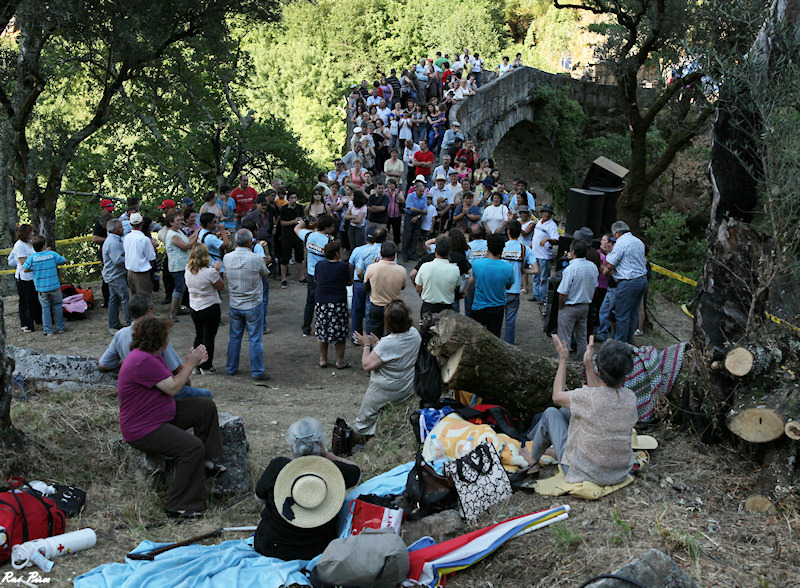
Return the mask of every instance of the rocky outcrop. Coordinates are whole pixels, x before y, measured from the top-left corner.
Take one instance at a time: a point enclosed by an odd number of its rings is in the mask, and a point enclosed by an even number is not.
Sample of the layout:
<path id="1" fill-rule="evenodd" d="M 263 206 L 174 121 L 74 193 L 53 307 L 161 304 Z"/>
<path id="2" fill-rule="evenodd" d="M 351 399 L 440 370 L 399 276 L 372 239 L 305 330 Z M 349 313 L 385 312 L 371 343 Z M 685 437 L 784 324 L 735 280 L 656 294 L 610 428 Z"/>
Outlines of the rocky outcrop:
<path id="1" fill-rule="evenodd" d="M 46 354 L 40 351 L 12 346 L 7 346 L 7 353 L 14 363 L 14 375 L 22 377 L 26 389 L 57 390 L 98 389 L 116 389 L 117 383 L 117 373 L 105 372 L 99 372 L 97 359 L 88 357 Z"/>

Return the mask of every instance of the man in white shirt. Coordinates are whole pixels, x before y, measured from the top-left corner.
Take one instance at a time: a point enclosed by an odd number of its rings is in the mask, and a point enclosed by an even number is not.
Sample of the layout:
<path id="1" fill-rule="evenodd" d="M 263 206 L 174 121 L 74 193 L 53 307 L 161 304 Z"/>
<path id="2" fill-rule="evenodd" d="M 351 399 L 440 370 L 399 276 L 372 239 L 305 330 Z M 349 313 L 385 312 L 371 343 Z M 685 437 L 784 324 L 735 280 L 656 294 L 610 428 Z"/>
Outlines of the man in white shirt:
<path id="1" fill-rule="evenodd" d="M 570 261 L 567 267 L 562 271 L 562 279 L 558 288 L 559 300 L 558 304 L 559 310 L 557 323 L 559 339 L 566 342 L 571 341 L 573 336 L 577 344 L 576 360 L 582 361 L 587 344 L 587 326 L 589 306 L 593 298 L 598 276 L 598 270 L 594 263 L 586 259 L 587 246 L 585 242 L 575 239 L 570 249 Z"/>
<path id="2" fill-rule="evenodd" d="M 378 88 L 373 88 L 370 95 L 366 101 L 367 108 L 373 105 L 378 106 L 382 98 L 380 97 Z"/>
<path id="3" fill-rule="evenodd" d="M 354 146 L 360 143 L 362 136 L 363 130 L 361 126 L 358 126 L 353 129 L 353 135 L 350 140 L 350 145 L 352 151 L 356 147 Z"/>
<path id="4" fill-rule="evenodd" d="M 444 176 L 446 182 L 449 175 L 450 171 L 456 169 L 451 166 L 452 159 L 450 155 L 445 152 L 442 156 L 442 164 L 435 168 L 433 172 L 433 177 L 435 178 L 440 175 Z M 443 148 L 443 152 L 445 151 Z"/>
<path id="5" fill-rule="evenodd" d="M 462 184 L 458 181 L 458 171 L 454 169 L 451 169 L 448 174 L 449 178 L 449 182 L 447 185 L 453 193 L 454 197 L 454 202 L 459 204 L 461 196 L 463 192 L 463 188 Z"/>
<path id="6" fill-rule="evenodd" d="M 391 113 L 391 109 L 387 106 L 387 102 L 385 98 L 382 98 L 377 109 L 377 113 L 385 125 L 388 126 L 389 122 L 389 117 Z"/>
<path id="7" fill-rule="evenodd" d="M 343 177 L 347 176 L 349 172 L 345 168 L 344 164 L 341 158 L 337 158 L 334 163 L 334 169 L 328 172 L 327 177 L 329 182 L 337 181 L 341 183 Z"/>
<path id="8" fill-rule="evenodd" d="M 552 217 L 553 209 L 551 204 L 544 204 L 541 210 L 541 218 L 534 228 L 532 240 L 532 249 L 539 268 L 539 273 L 534 275 L 533 297 L 529 300 L 545 303 L 547 298 L 547 288 L 551 267 L 551 261 L 553 254 L 553 246 L 558 244 L 559 237 L 558 228 Z"/>
<path id="9" fill-rule="evenodd" d="M 127 272 L 127 280 L 131 298 L 138 292 L 152 293 L 151 263 L 155 258 L 155 249 L 151 239 L 142 232 L 143 216 L 138 211 L 129 215 L 132 231 L 124 237 L 123 242 L 125 265 Z"/>
<path id="10" fill-rule="evenodd" d="M 430 197 L 432 196 L 434 205 L 437 210 L 437 215 L 440 220 L 440 227 L 442 231 L 446 229 L 447 222 L 450 218 L 452 209 L 454 205 L 454 195 L 451 189 L 446 183 L 446 178 L 445 174 L 440 172 L 439 174 L 434 176 L 434 185 L 429 190 Z"/>
<path id="11" fill-rule="evenodd" d="M 616 318 L 615 339 L 633 344 L 633 337 L 638 324 L 638 317 L 639 309 L 648 287 L 645 247 L 642 241 L 632 234 L 627 224 L 622 221 L 617 221 L 611 225 L 611 231 L 616 240 L 613 250 L 608 254 L 602 270 L 605 275 L 612 275 L 617 283 L 615 295 L 615 314 Z"/>

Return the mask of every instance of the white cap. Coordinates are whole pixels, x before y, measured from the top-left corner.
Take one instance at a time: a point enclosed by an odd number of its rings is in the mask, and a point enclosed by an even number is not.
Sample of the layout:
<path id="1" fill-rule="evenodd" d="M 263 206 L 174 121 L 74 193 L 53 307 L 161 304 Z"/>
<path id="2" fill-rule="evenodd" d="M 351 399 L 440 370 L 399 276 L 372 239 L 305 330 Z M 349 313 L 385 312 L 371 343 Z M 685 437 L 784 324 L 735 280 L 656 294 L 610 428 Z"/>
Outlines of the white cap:
<path id="1" fill-rule="evenodd" d="M 133 225 L 141 225 L 143 222 L 143 218 L 142 214 L 138 212 L 135 212 L 130 215 L 129 220 L 132 226 Z"/>
<path id="2" fill-rule="evenodd" d="M 356 126 L 353 130 L 354 133 L 361 133 L 362 131 L 362 129 L 359 125 L 357 128 Z"/>
<path id="3" fill-rule="evenodd" d="M 427 183 L 426 179 L 423 174 L 418 174 L 415 179 L 415 183 L 418 182 Z"/>

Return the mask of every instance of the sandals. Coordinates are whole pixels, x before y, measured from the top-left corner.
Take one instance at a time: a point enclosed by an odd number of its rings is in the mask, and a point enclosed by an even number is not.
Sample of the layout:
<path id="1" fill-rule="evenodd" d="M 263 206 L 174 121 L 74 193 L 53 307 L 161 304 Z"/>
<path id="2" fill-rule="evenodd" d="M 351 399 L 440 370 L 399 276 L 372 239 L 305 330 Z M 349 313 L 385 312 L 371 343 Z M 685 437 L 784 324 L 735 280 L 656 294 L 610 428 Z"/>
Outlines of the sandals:
<path id="1" fill-rule="evenodd" d="M 352 366 L 348 360 L 348 362 L 344 362 L 346 363 L 342 365 L 338 365 L 338 364 L 335 366 L 337 370 L 350 369 Z"/>
<path id="2" fill-rule="evenodd" d="M 328 367 L 328 365 L 327 363 L 319 362 L 318 363 L 319 368 L 324 369 Z"/>
<path id="3" fill-rule="evenodd" d="M 207 478 L 211 478 L 215 477 L 224 472 L 227 471 L 227 468 L 218 464 L 214 464 L 213 468 L 205 468 L 205 474 Z"/>
<path id="4" fill-rule="evenodd" d="M 203 517 L 203 512 L 194 510 L 165 510 L 166 514 L 168 518 L 177 519 L 197 519 Z"/>

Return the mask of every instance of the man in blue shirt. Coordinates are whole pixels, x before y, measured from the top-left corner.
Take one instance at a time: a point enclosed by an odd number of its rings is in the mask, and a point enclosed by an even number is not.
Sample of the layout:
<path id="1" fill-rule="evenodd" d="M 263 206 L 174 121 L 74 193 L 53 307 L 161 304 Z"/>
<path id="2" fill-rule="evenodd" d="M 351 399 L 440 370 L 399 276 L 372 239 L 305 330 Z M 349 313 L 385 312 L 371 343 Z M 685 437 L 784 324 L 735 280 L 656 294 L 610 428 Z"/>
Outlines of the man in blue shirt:
<path id="1" fill-rule="evenodd" d="M 25 272 L 33 272 L 34 285 L 42 308 L 42 318 L 44 335 L 53 335 L 53 313 L 55 317 L 55 334 L 63 333 L 66 329 L 63 315 L 62 298 L 57 266 L 65 264 L 67 260 L 59 254 L 51 250 L 44 250 L 46 241 L 43 236 L 37 235 L 31 240 L 35 253 L 28 257 L 22 267 Z"/>
<path id="2" fill-rule="evenodd" d="M 504 246 L 504 238 L 501 234 L 490 235 L 487 241 L 487 257 L 474 260 L 472 264 L 472 274 L 465 289 L 468 293 L 474 288 L 474 297 L 470 316 L 489 330 L 495 336 L 500 337 L 506 303 L 506 289 L 512 286 L 514 282 L 514 271 L 509 264 L 501 260 Z"/>
<path id="3" fill-rule="evenodd" d="M 514 282 L 506 291 L 505 328 L 505 342 L 513 345 L 515 341 L 515 323 L 519 305 L 519 300 L 521 289 L 523 268 L 532 267 L 536 260 L 531 249 L 518 240 L 521 233 L 521 224 L 516 220 L 511 220 L 507 226 L 508 240 L 505 244 L 501 259 L 512 267 L 514 276 Z"/>
<path id="4" fill-rule="evenodd" d="M 406 198 L 404 223 L 403 230 L 403 245 L 402 245 L 404 261 L 417 260 L 417 249 L 421 234 L 421 222 L 423 218 L 427 213 L 426 180 L 422 175 L 417 175 L 415 182 L 415 190 Z"/>
<path id="5" fill-rule="evenodd" d="M 470 225 L 473 223 L 479 223 L 481 218 L 481 212 L 479 207 L 474 204 L 474 196 L 472 192 L 466 192 L 462 194 L 462 202 L 456 206 L 454 210 L 453 222 L 454 226 L 463 221 Z"/>
<path id="6" fill-rule="evenodd" d="M 204 213 L 200 215 L 200 224 L 202 228 L 198 234 L 197 241 L 205 244 L 208 249 L 212 264 L 217 261 L 222 262 L 223 256 L 230 248 L 230 239 L 227 230 L 223 227 L 218 227 L 218 223 L 216 215 L 212 213 Z M 217 236 L 216 232 L 218 228 L 221 238 Z M 218 272 L 222 275 L 224 271 L 224 267 Z"/>
<path id="7" fill-rule="evenodd" d="M 364 320 L 366 313 L 366 294 L 363 284 L 363 271 L 362 267 L 370 263 L 375 251 L 375 240 L 380 237 L 380 243 L 386 240 L 387 231 L 382 227 L 369 227 L 367 234 L 367 243 L 352 250 L 348 260 L 353 272 L 353 289 L 351 315 L 351 334 L 356 331 L 363 332 Z M 377 250 L 378 259 L 380 259 L 380 244 Z M 351 335 L 351 340 L 355 343 Z"/>
<path id="8" fill-rule="evenodd" d="M 336 219 L 330 215 L 324 214 L 318 217 L 316 230 L 312 231 L 307 229 L 304 220 L 300 220 L 294 227 L 294 232 L 304 244 L 307 254 L 307 295 L 302 328 L 302 336 L 309 336 L 311 332 L 311 325 L 314 315 L 316 282 L 315 277 L 315 270 L 317 263 L 325 258 L 324 250 L 326 245 L 332 240 L 332 236 L 336 229 Z"/>

